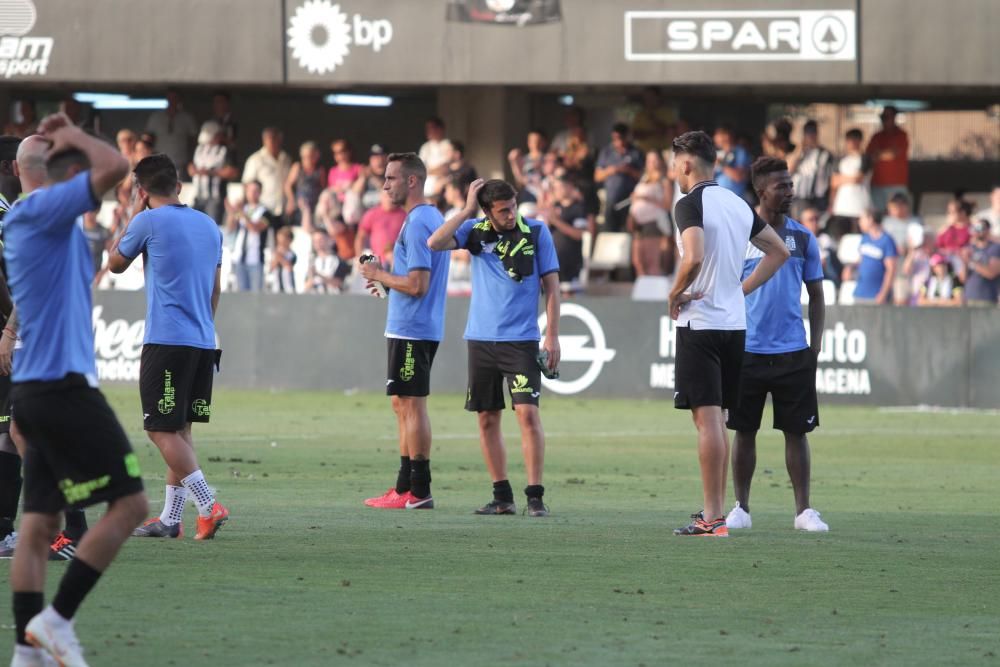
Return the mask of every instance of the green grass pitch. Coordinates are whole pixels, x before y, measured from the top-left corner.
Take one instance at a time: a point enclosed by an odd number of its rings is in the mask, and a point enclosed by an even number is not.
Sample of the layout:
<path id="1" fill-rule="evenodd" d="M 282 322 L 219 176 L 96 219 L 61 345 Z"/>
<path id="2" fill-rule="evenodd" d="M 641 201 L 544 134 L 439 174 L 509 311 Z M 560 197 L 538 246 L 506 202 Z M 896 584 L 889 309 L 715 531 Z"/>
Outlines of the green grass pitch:
<path id="1" fill-rule="evenodd" d="M 779 436 L 762 433 L 752 502 L 754 529 L 723 539 L 677 538 L 670 533 L 701 506 L 694 431 L 688 415 L 654 401 L 544 399 L 542 414 L 548 435 L 545 485 L 551 518 L 475 517 L 470 511 L 490 498 L 491 487 L 479 454 L 474 416 L 464 412 L 458 396 L 432 396 L 434 495 L 438 509 L 419 512 L 369 510 L 360 501 L 389 487 L 398 465 L 395 422 L 385 396 L 217 390 L 212 424 L 195 430 L 206 477 L 232 511 L 230 522 L 213 542 L 193 542 L 194 508 L 185 515 L 188 537 L 177 542 L 132 540 L 81 610 L 76 627 L 93 665 L 317 665 L 833 665 L 1000 665 L 1000 523 L 997 519 L 1000 445 L 995 414 L 924 414 L 826 407 L 813 445 L 813 503 L 832 527 L 827 535 L 794 532 L 792 502 Z M 138 451 L 152 504 L 157 512 L 163 499 L 163 464 L 140 430 L 137 389 L 116 387 L 106 390 Z M 504 421 L 517 500 L 525 483 L 513 414 Z M 3 602 L 1 648 L 13 642 L 9 603 Z M 65 565 L 50 565 L 49 596 Z"/>

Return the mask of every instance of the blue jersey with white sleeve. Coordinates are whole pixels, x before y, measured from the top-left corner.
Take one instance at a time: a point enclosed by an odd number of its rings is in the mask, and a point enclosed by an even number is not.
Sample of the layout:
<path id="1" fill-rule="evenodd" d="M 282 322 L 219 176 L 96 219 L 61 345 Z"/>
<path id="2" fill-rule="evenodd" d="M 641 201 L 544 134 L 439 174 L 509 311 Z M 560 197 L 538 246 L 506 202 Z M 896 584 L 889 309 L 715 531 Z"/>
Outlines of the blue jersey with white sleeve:
<path id="1" fill-rule="evenodd" d="M 414 270 L 425 270 L 430 272 L 429 285 L 426 293 L 420 297 L 414 297 L 395 290 L 389 290 L 387 320 L 385 333 L 386 337 L 419 340 L 439 341 L 443 340 L 447 289 L 447 281 L 450 263 L 450 252 L 431 251 L 427 244 L 428 239 L 444 222 L 443 216 L 434 206 L 420 205 L 413 208 L 407 216 L 394 246 L 392 275 L 404 277 Z"/>
<path id="2" fill-rule="evenodd" d="M 778 354 L 802 350 L 808 347 L 801 306 L 802 284 L 823 280 L 823 272 L 817 240 L 809 230 L 796 221 L 785 216 L 783 225 L 774 231 L 783 239 L 791 255 L 774 276 L 745 298 L 747 327 L 746 332 L 746 351 L 759 354 Z M 751 243 L 747 249 L 743 273 L 744 280 L 750 275 L 765 255 Z"/>

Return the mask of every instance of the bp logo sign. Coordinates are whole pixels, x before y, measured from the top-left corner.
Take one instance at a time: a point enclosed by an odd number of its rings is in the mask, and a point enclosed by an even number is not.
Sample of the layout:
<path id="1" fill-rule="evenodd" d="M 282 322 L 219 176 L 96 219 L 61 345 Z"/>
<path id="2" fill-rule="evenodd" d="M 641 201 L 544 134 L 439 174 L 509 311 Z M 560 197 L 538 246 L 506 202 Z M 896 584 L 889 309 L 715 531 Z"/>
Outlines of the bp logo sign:
<path id="1" fill-rule="evenodd" d="M 567 330 L 569 333 L 560 333 L 559 339 L 561 350 L 561 378 L 555 380 L 542 377 L 542 383 L 546 388 L 556 393 L 566 395 L 579 393 L 590 387 L 600 375 L 605 364 L 614 359 L 617 351 L 608 347 L 606 337 L 600 322 L 592 312 L 579 304 L 570 303 L 561 305 L 560 330 Z M 544 335 L 547 326 L 547 314 L 543 313 L 539 317 L 539 326 Z"/>
<path id="2" fill-rule="evenodd" d="M 353 46 L 370 48 L 377 53 L 393 39 L 393 28 L 390 21 L 382 19 L 369 20 L 356 13 L 351 17 L 338 5 L 327 0 L 307 0 L 291 14 L 287 35 L 292 58 L 304 69 L 313 74 L 325 74 L 332 73 L 345 62 Z"/>

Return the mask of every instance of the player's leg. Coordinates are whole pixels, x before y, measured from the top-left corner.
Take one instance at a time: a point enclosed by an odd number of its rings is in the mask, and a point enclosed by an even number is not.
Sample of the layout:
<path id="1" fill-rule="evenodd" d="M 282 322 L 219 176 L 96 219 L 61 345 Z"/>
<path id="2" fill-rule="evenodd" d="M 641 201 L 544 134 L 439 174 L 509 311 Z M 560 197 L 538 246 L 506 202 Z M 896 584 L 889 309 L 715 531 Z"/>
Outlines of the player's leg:
<path id="1" fill-rule="evenodd" d="M 182 405 L 188 406 L 185 426 L 180 434 L 189 448 L 197 469 L 181 479 L 181 483 L 197 507 L 198 513 L 196 534 L 194 540 L 212 539 L 228 520 L 230 511 L 217 500 L 215 492 L 209 485 L 197 460 L 192 429 L 193 423 L 206 424 L 210 422 L 214 375 L 221 352 L 215 350 L 187 348 L 189 352 L 189 382 L 178 388 L 178 397 L 183 401 Z"/>
<path id="2" fill-rule="evenodd" d="M 732 457 L 733 484 L 736 501 L 736 507 L 740 509 L 746 514 L 750 515 L 750 506 L 749 502 L 751 484 L 756 465 L 756 431 L 736 431 L 733 436 Z"/>
<path id="3" fill-rule="evenodd" d="M 387 338 L 387 370 L 386 393 L 391 398 L 391 405 L 397 421 L 400 466 L 397 472 L 396 484 L 380 496 L 368 498 L 363 502 L 367 506 L 385 508 L 398 508 L 406 505 L 403 496 L 410 492 L 411 463 L 408 444 L 406 440 L 407 432 L 406 413 L 400 399 L 401 388 L 404 384 L 401 374 L 405 359 L 405 341 L 393 338 Z"/>
<path id="4" fill-rule="evenodd" d="M 16 542 L 15 523 L 23 480 L 21 473 L 22 461 L 13 444 L 8 433 L 1 433 L 0 438 L 0 558 L 7 558 L 11 556 Z"/>
<path id="5" fill-rule="evenodd" d="M 59 528 L 59 513 L 25 512 L 22 518 L 17 549 L 14 555 L 10 573 L 10 583 L 15 631 L 15 644 L 14 659 L 11 664 L 45 664 L 40 650 L 30 644 L 26 636 L 27 624 L 44 609 L 44 584 L 49 546 Z"/>
<path id="6" fill-rule="evenodd" d="M 427 405 L 427 397 L 430 392 L 430 378 L 432 365 L 438 346 L 437 341 L 412 341 L 412 360 L 409 365 L 412 370 L 411 381 L 405 385 L 411 395 L 401 398 L 406 418 L 407 435 L 406 440 L 411 467 L 410 490 L 411 497 L 405 504 L 406 509 L 431 509 L 434 505 L 431 493 L 431 468 L 432 430 Z"/>
<path id="7" fill-rule="evenodd" d="M 786 468 L 792 483 L 797 516 L 810 507 L 809 501 L 811 464 L 808 440 L 806 434 L 800 434 L 784 432 L 785 446 L 785 456 Z"/>
<path id="8" fill-rule="evenodd" d="M 483 515 L 516 514 L 516 507 L 513 500 L 513 492 L 507 475 L 507 455 L 501 428 L 501 417 L 505 406 L 503 394 L 503 376 L 498 367 L 496 355 L 496 343 L 479 341 L 468 341 L 468 367 L 469 377 L 465 410 L 477 412 L 477 418 L 481 451 L 493 484 L 493 500 L 474 512 Z"/>
<path id="9" fill-rule="evenodd" d="M 520 428 L 522 449 L 527 477 L 526 497 L 528 514 L 533 517 L 548 516 L 548 511 L 544 504 L 543 468 L 544 464 L 545 440 L 539 409 L 541 389 L 541 373 L 536 360 L 538 347 L 536 342 L 498 344 L 497 349 L 501 368 L 506 380 Z"/>
<path id="10" fill-rule="evenodd" d="M 698 451 L 703 487 L 704 508 L 703 512 L 706 521 L 716 521 L 724 516 L 724 503 L 727 472 L 729 461 L 729 445 L 722 408 L 719 406 L 705 405 L 696 407 L 692 410 L 694 422 L 698 432 Z"/>
<path id="11" fill-rule="evenodd" d="M 727 528 L 752 528 L 749 499 L 751 484 L 756 465 L 756 436 L 759 429 L 769 387 L 768 380 L 768 355 L 745 353 L 741 374 L 740 392 L 738 405 L 728 411 L 727 427 L 734 432 L 732 447 L 732 463 L 733 485 L 737 503 L 727 516 Z"/>

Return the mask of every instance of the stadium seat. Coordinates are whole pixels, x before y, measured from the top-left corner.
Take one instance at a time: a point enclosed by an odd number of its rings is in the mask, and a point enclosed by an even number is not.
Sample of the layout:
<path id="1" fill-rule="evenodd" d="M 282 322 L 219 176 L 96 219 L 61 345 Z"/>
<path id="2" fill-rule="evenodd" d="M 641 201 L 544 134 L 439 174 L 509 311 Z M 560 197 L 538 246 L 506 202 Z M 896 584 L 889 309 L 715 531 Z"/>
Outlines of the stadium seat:
<path id="1" fill-rule="evenodd" d="M 840 262 L 844 265 L 856 265 L 860 260 L 860 254 L 861 234 L 845 234 L 839 242 L 837 250 L 837 256 Z"/>
<path id="2" fill-rule="evenodd" d="M 179 194 L 179 199 L 181 203 L 187 206 L 193 206 L 196 195 L 196 189 L 192 183 L 188 182 L 182 183 L 181 191 Z"/>
<path id="3" fill-rule="evenodd" d="M 946 213 L 947 209 L 947 203 L 954 198 L 954 193 L 950 192 L 925 192 L 920 195 L 918 213 L 926 220 L 928 216 L 942 215 Z"/>
<path id="4" fill-rule="evenodd" d="M 631 264 L 631 252 L 632 238 L 630 234 L 623 232 L 601 232 L 597 236 L 588 267 L 590 271 L 611 271 L 621 268 L 629 268 Z"/>
<path id="5" fill-rule="evenodd" d="M 848 281 L 843 281 L 841 285 L 837 301 L 839 305 L 854 305 L 854 292 L 857 282 L 849 279 Z"/>
<path id="6" fill-rule="evenodd" d="M 666 276 L 638 276 L 633 285 L 631 297 L 632 301 L 651 301 L 666 302 L 673 282 L 672 277 Z"/>

